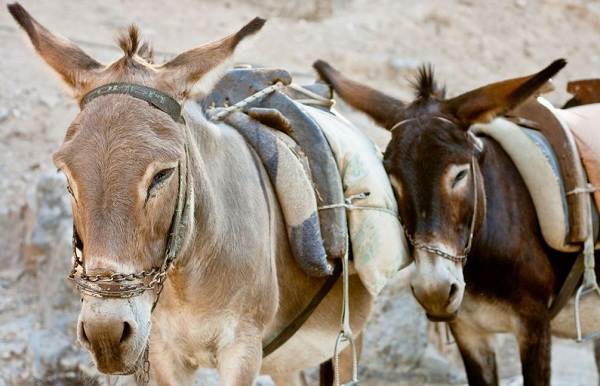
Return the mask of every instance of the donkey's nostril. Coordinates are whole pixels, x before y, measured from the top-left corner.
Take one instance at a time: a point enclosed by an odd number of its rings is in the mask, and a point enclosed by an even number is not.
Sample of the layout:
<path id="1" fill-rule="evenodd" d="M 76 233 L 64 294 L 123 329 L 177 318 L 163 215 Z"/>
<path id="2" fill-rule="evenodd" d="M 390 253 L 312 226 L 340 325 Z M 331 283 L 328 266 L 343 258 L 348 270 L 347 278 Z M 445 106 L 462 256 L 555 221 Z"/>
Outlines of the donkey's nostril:
<path id="1" fill-rule="evenodd" d="M 449 290 L 449 295 L 448 299 L 450 303 L 451 302 L 456 294 L 457 294 L 459 288 L 457 284 L 456 283 L 452 283 Z"/>
<path id="2" fill-rule="evenodd" d="M 123 328 L 120 340 L 120 343 L 122 343 L 132 336 L 132 330 L 131 326 L 128 322 L 124 322 Z"/>
<path id="3" fill-rule="evenodd" d="M 89 343 L 89 340 L 86 334 L 85 330 L 85 326 L 84 322 L 81 322 L 81 331 L 80 338 L 83 342 L 88 343 Z"/>

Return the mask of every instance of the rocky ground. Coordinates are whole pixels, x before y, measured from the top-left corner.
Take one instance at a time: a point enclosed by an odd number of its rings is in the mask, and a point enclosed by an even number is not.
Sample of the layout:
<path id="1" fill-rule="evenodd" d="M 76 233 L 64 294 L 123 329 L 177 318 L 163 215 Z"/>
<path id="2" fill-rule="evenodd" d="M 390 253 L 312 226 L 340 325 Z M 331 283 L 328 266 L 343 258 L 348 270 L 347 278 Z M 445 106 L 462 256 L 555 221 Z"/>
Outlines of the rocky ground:
<path id="1" fill-rule="evenodd" d="M 566 100 L 566 80 L 598 76 L 600 56 L 600 0 L 524 0 L 492 2 L 469 0 L 412 1 L 408 0 L 336 0 L 288 1 L 266 0 L 232 1 L 180 0 L 176 2 L 135 2 L 130 0 L 22 2 L 45 26 L 74 40 L 95 57 L 108 62 L 120 54 L 112 42 L 114 31 L 135 21 L 162 58 L 233 31 L 257 14 L 270 19 L 264 30 L 238 53 L 237 61 L 286 68 L 299 77 L 311 77 L 311 63 L 318 58 L 326 59 L 353 76 L 407 100 L 410 96 L 409 80 L 420 63 L 432 62 L 451 96 L 488 82 L 534 72 L 559 56 L 569 59 L 568 67 L 556 77 L 557 91 L 548 97 L 557 104 Z M 47 71 L 6 11 L 6 0 L 0 0 L 0 165 L 0 385 L 63 384 L 104 383 L 105 378 L 95 378 L 92 364 L 73 339 L 77 298 L 63 278 L 68 270 L 70 217 L 62 178 L 55 173 L 50 157 L 78 109 L 53 74 Z M 464 385 L 464 374 L 454 345 L 444 343 L 442 326 L 429 324 L 405 287 L 409 273 L 404 271 L 383 294 L 367 334 L 361 373 L 365 385 Z M 586 386 L 599 384 L 590 346 L 556 340 L 553 352 L 553 385 Z M 499 368 L 505 385 L 520 385 L 518 356 L 512 338 L 498 337 Z M 363 116 L 341 108 L 382 147 L 389 137 Z M 208 372 L 197 384 L 214 384 L 214 377 Z"/>

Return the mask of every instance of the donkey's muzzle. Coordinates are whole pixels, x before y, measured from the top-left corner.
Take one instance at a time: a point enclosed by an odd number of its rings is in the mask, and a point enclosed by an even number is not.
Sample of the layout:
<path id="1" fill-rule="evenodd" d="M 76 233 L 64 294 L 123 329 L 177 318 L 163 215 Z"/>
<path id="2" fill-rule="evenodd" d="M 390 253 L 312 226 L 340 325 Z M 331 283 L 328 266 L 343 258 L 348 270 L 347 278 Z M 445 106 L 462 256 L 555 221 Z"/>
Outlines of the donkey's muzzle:
<path id="1" fill-rule="evenodd" d="M 140 359 L 148 343 L 150 328 L 150 311 L 152 303 L 150 296 L 143 296 L 127 299 L 101 299 L 85 295 L 77 327 L 78 338 L 83 347 L 90 352 L 99 371 L 108 374 L 130 374 L 137 370 L 140 364 Z"/>
<path id="2" fill-rule="evenodd" d="M 93 353 L 97 362 L 98 368 L 102 373 L 129 373 L 135 369 L 127 369 L 131 366 L 123 366 L 122 354 L 127 351 L 129 342 L 136 333 L 137 328 L 136 323 L 130 320 L 121 321 L 119 320 L 95 320 L 93 321 L 80 321 L 78 327 L 78 333 L 81 344 Z"/>
<path id="3" fill-rule="evenodd" d="M 464 285 L 456 280 L 441 280 L 434 282 L 424 282 L 414 281 L 411 284 L 411 289 L 416 299 L 425 310 L 429 319 L 433 321 L 445 321 L 452 320 L 456 315 L 461 303 L 464 291 Z"/>

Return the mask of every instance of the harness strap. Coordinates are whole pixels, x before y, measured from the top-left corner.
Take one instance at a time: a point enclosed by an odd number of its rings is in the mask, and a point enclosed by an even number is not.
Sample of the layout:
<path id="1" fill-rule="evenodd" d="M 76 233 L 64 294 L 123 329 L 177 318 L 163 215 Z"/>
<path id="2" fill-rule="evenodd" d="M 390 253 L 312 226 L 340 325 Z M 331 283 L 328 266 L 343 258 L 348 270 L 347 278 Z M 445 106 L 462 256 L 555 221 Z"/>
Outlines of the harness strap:
<path id="1" fill-rule="evenodd" d="M 557 295 L 552 302 L 549 309 L 549 315 L 551 320 L 555 318 L 571 298 L 576 289 L 584 271 L 584 255 L 582 251 L 578 255 L 569 273 Z"/>
<path id="2" fill-rule="evenodd" d="M 327 279 L 325 282 L 309 303 L 277 336 L 270 340 L 267 344 L 263 345 L 263 358 L 268 356 L 280 347 L 292 337 L 303 325 L 306 321 L 314 312 L 334 286 L 342 271 L 342 264 L 340 259 L 336 259 L 333 272 Z"/>
<path id="3" fill-rule="evenodd" d="M 141 85 L 126 83 L 110 83 L 94 89 L 86 94 L 82 99 L 80 103 L 80 108 L 83 109 L 86 104 L 98 97 L 111 94 L 125 94 L 145 101 L 160 110 L 169 115 L 174 121 L 179 122 L 181 115 L 181 105 L 172 97 L 156 89 Z"/>

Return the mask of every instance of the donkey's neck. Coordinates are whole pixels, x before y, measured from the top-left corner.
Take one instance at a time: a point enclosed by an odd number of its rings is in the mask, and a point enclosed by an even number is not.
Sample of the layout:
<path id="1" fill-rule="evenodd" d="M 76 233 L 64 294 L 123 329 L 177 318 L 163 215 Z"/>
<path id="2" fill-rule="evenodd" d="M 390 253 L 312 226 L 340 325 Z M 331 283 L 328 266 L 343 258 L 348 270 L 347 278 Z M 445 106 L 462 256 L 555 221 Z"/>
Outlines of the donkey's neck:
<path id="1" fill-rule="evenodd" d="M 217 125 L 206 120 L 198 106 L 189 103 L 186 107 L 186 137 L 189 154 L 189 167 L 194 183 L 194 223 L 190 241 L 171 277 L 172 287 L 184 289 L 178 293 L 197 294 L 193 299 L 185 299 L 199 314 L 229 307 L 229 299 L 235 298 L 235 292 L 254 286 L 258 295 L 268 287 L 271 293 L 276 282 L 273 235 L 286 229 L 272 229 L 271 212 L 273 208 L 266 196 L 266 186 L 253 153 L 239 133 L 227 125 Z M 208 293 L 213 294 L 218 292 L 219 296 L 204 296 Z M 177 296 L 175 291 L 170 291 L 172 296 Z"/>

